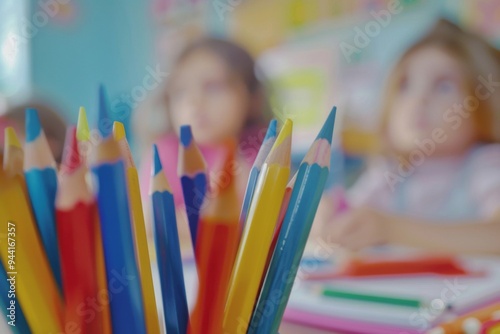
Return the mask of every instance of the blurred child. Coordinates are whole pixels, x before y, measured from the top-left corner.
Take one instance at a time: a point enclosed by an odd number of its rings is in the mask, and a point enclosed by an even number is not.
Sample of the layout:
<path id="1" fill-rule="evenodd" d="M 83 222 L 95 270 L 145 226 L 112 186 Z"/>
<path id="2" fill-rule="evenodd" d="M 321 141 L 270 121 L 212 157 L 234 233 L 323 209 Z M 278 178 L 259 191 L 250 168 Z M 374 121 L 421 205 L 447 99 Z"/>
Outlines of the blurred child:
<path id="1" fill-rule="evenodd" d="M 7 108 L 4 114 L 0 118 L 0 151 L 3 151 L 3 144 L 4 128 L 10 126 L 14 128 L 20 140 L 24 143 L 25 133 L 25 113 L 27 108 L 33 108 L 37 110 L 40 120 L 42 126 L 55 159 L 58 164 L 61 162 L 63 151 L 66 127 L 66 123 L 54 108 L 47 104 L 36 100 L 29 100 L 29 101 L 12 106 Z"/>
<path id="2" fill-rule="evenodd" d="M 176 60 L 159 99 L 137 111 L 135 121 L 140 140 L 148 145 L 141 162 L 141 189 L 144 196 L 148 194 L 152 158 L 150 144 L 156 142 L 163 165 L 174 194 L 176 205 L 182 208 L 183 202 L 181 186 L 177 174 L 178 146 L 177 134 L 181 125 L 191 125 L 194 137 L 206 160 L 212 181 L 222 167 L 224 152 L 224 143 L 230 140 L 239 141 L 237 163 L 238 185 L 243 195 L 249 170 L 258 151 L 270 118 L 270 112 L 267 106 L 263 88 L 256 75 L 254 62 L 251 56 L 242 48 L 230 42 L 212 38 L 204 38 L 187 46 Z"/>
<path id="3" fill-rule="evenodd" d="M 500 108 L 500 58 L 498 52 L 481 39 L 462 30 L 448 21 L 441 20 L 429 34 L 405 52 L 390 75 L 383 105 L 382 136 L 385 147 L 384 153 L 375 158 L 349 194 L 350 205 L 353 209 L 337 215 L 330 211 L 329 220 L 324 226 L 328 240 L 354 250 L 385 243 L 422 248 L 431 251 L 459 253 L 500 253 Z"/>

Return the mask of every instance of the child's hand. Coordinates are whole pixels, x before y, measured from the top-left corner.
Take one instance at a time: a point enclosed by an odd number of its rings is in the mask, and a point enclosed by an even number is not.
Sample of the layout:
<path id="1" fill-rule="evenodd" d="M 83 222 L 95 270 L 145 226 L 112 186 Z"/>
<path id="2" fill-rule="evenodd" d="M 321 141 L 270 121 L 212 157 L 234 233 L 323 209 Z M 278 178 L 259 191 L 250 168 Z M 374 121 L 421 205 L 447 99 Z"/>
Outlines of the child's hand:
<path id="1" fill-rule="evenodd" d="M 325 195 L 321 200 L 318 207 L 311 230 L 309 237 L 309 240 L 312 241 L 323 237 L 323 234 L 326 227 L 331 224 L 333 219 L 335 215 L 335 205 L 333 205 L 333 199 L 330 195 Z"/>
<path id="2" fill-rule="evenodd" d="M 365 207 L 364 208 L 354 209 L 336 217 L 334 221 L 329 224 L 325 227 L 328 241 L 336 243 L 351 250 L 359 250 L 366 247 L 383 244 L 389 241 L 391 232 L 390 223 L 391 219 L 387 214 Z"/>

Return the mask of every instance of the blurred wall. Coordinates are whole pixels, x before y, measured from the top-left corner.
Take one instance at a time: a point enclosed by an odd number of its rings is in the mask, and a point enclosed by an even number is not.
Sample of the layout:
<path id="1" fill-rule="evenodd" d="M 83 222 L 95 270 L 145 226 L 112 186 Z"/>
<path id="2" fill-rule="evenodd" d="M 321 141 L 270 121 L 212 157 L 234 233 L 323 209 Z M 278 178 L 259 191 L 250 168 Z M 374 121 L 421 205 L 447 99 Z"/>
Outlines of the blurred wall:
<path id="1" fill-rule="evenodd" d="M 31 41 L 31 70 L 33 91 L 52 100 L 59 105 L 65 117 L 72 122 L 76 122 L 78 109 L 80 105 L 86 106 L 90 121 L 94 120 L 97 103 L 97 85 L 102 82 L 106 87 L 112 104 L 116 104 L 117 100 L 130 104 L 134 103 L 132 96 L 134 87 L 142 87 L 144 79 L 156 65 L 153 59 L 153 43 L 154 39 L 150 12 L 151 8 L 149 0 L 31 0 L 29 19 L 39 26 Z M 127 124 L 129 120 L 128 114 L 122 113 L 119 118 Z M 42 25 L 44 13 L 48 16 L 47 22 Z"/>
<path id="2" fill-rule="evenodd" d="M 23 24 L 23 19 L 28 15 L 28 10 L 25 1 L 15 0 L 1 0 L 0 3 L 0 116 L 4 110 L 3 105 L 3 98 L 20 98 L 28 91 L 30 80 L 28 51 L 29 49 L 29 39 L 25 34 L 22 28 Z"/>
<path id="3" fill-rule="evenodd" d="M 158 65 L 171 56 L 167 53 L 180 49 L 173 41 L 182 30 L 179 24 L 194 20 L 201 29 L 216 35 L 230 36 L 249 48 L 257 57 L 271 53 L 277 48 L 281 57 L 290 58 L 288 53 L 322 47 L 339 52 L 340 41 L 352 43 L 355 37 L 355 27 L 363 28 L 367 22 L 375 20 L 369 12 L 387 9 L 392 0 L 273 0 L 272 4 L 264 0 L 31 0 L 1 0 L 0 43 L 2 47 L 0 70 L 0 91 L 9 95 L 31 91 L 55 101 L 68 121 L 75 122 L 79 105 L 87 107 L 90 120 L 94 120 L 97 84 L 101 82 L 107 86 L 113 111 L 117 111 L 114 118 L 128 123 L 131 109 L 143 99 L 148 90 L 143 81 L 156 74 L 156 79 L 163 80 L 166 73 L 158 73 Z M 331 58 L 329 66 L 333 74 L 328 77 L 344 90 L 328 88 L 324 91 L 355 119 L 370 120 L 377 119 L 372 107 L 378 104 L 380 83 L 384 74 L 401 52 L 439 16 L 446 15 L 467 26 L 478 30 L 499 46 L 500 2 L 496 0 L 399 0 L 405 9 L 402 13 L 394 16 L 391 24 L 348 62 L 342 57 Z M 9 28 L 25 39 L 15 67 L 5 67 L 5 39 L 10 32 Z M 155 49 L 162 59 L 154 59 Z M 325 106 L 333 103 L 325 100 Z"/>

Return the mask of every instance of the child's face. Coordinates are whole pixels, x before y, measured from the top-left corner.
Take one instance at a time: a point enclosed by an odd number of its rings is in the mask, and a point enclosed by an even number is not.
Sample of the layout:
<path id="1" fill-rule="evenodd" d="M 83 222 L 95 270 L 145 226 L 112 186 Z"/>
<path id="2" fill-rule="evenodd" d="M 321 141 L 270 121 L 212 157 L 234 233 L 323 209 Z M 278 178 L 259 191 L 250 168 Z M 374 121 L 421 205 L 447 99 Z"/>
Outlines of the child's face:
<path id="1" fill-rule="evenodd" d="M 464 70 L 459 61 L 436 47 L 427 47 L 416 51 L 407 59 L 402 70 L 402 75 L 390 111 L 390 118 L 388 122 L 388 136 L 392 145 L 397 151 L 410 153 L 414 149 L 419 149 L 417 143 L 430 140 L 434 141 L 435 147 L 432 154 L 446 155 L 464 151 L 474 142 L 476 134 L 474 124 L 470 117 L 462 119 L 460 126 L 456 126 L 458 122 L 450 121 L 450 117 L 457 112 L 449 110 L 459 105 L 463 105 L 467 96 Z"/>
<path id="2" fill-rule="evenodd" d="M 211 144 L 237 137 L 241 131 L 248 115 L 250 99 L 250 94 L 242 80 L 232 75 L 222 59 L 210 51 L 202 50 L 195 52 L 182 61 L 176 69 L 169 92 L 172 122 L 177 132 L 181 125 L 190 124 L 196 140 L 200 143 Z"/>

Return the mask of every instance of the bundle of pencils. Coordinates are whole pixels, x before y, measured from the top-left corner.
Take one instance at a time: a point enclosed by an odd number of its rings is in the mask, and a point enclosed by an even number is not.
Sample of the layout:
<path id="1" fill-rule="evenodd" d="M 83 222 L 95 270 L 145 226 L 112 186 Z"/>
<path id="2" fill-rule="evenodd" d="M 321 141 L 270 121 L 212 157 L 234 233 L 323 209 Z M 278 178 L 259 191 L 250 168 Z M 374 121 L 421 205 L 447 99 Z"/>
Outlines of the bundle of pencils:
<path id="1" fill-rule="evenodd" d="M 12 128 L 6 128 L 3 166 L 0 170 L 0 252 L 1 304 L 8 321 L 10 304 L 16 308 L 16 333 L 162 333 L 196 334 L 245 333 L 277 333 L 329 170 L 331 144 L 336 109 L 331 112 L 295 176 L 290 181 L 290 162 L 292 122 L 287 119 L 278 135 L 276 119 L 271 122 L 248 179 L 242 206 L 240 206 L 237 185 L 241 176 L 234 167 L 239 153 L 235 143 L 227 143 L 222 171 L 227 182 L 209 184 L 209 172 L 189 126 L 181 127 L 178 172 L 187 212 L 188 222 L 177 219 L 173 193 L 163 168 L 169 161 L 161 161 L 157 146 L 153 148 L 153 166 L 149 202 L 145 208 L 152 211 L 153 240 L 148 240 L 137 171 L 126 137 L 124 124 L 110 120 L 105 89 L 100 86 L 97 133 L 89 129 L 85 108 L 79 108 L 78 126 L 68 128 L 62 166 L 57 167 L 35 109 L 26 110 L 26 142 L 23 148 Z M 197 297 L 190 313 L 187 302 L 178 226 L 185 222 L 191 233 L 199 281 Z M 154 287 L 152 267 L 158 266 L 159 285 Z M 16 298 L 9 297 L 11 288 L 10 278 L 15 276 Z M 275 303 L 272 312 L 261 312 L 270 303 Z M 149 249 L 156 250 L 156 256 L 150 256 Z"/>
<path id="2" fill-rule="evenodd" d="M 250 207 L 242 238 L 232 273 L 227 300 L 224 313 L 224 331 L 229 333 L 246 332 L 259 291 L 261 279 L 265 274 L 265 267 L 280 209 L 290 172 L 290 158 L 292 127 L 292 122 L 288 119 L 283 127 L 262 167 Z"/>
<path id="3" fill-rule="evenodd" d="M 334 108 L 300 166 L 295 181 L 278 239 L 259 299 L 254 311 L 248 333 L 277 333 L 280 325 L 306 243 L 314 218 L 329 172 L 331 145 L 336 109 Z M 274 306 L 264 312 L 267 305 Z"/>

